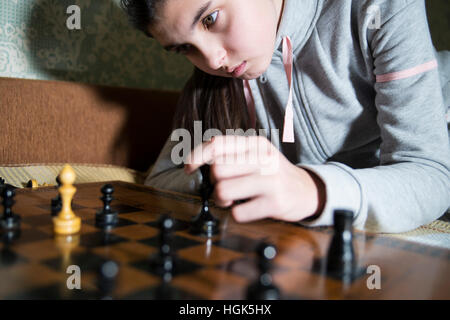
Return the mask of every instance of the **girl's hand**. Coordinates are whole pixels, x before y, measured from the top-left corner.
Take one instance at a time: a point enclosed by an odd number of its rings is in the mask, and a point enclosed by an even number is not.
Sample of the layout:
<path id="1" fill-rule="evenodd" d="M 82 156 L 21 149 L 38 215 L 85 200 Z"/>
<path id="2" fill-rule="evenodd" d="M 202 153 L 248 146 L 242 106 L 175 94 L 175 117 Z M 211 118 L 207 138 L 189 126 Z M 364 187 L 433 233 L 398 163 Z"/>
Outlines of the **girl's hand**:
<path id="1" fill-rule="evenodd" d="M 325 200 L 325 187 L 322 181 L 312 173 L 289 162 L 265 137 L 255 136 L 215 136 L 210 141 L 196 147 L 188 156 L 185 167 L 186 173 L 191 174 L 202 165 L 207 163 L 211 163 L 211 182 L 215 184 L 213 196 L 217 205 L 223 207 L 229 207 L 237 200 L 249 199 L 249 201 L 232 207 L 231 212 L 237 222 L 245 222 L 267 218 L 289 221 L 298 221 L 321 213 Z"/>

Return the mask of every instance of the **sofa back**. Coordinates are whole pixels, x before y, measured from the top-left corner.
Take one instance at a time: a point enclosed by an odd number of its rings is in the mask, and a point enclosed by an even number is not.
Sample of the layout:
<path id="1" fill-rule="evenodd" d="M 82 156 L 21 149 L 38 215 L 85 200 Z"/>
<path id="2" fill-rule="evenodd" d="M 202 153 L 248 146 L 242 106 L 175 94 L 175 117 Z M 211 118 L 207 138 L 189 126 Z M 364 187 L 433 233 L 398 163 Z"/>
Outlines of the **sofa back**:
<path id="1" fill-rule="evenodd" d="M 164 143 L 171 131 L 172 119 L 179 93 L 114 87 L 109 87 L 69 82 L 0 78 L 0 165 L 15 164 L 67 163 L 94 164 L 109 164 L 122 166 L 145 172 L 156 159 Z"/>

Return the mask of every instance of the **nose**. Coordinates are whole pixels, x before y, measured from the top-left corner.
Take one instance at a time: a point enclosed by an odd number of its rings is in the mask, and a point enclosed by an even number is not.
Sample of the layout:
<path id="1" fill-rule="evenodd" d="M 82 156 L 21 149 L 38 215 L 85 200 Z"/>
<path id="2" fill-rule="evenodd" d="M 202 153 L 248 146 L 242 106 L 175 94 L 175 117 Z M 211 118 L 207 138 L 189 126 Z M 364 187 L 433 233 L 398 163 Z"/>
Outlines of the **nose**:
<path id="1" fill-rule="evenodd" d="M 209 69 L 216 70 L 222 68 L 225 62 L 226 56 L 226 50 L 221 46 L 217 46 L 213 47 L 211 46 L 205 49 L 203 54 L 207 65 Z"/>

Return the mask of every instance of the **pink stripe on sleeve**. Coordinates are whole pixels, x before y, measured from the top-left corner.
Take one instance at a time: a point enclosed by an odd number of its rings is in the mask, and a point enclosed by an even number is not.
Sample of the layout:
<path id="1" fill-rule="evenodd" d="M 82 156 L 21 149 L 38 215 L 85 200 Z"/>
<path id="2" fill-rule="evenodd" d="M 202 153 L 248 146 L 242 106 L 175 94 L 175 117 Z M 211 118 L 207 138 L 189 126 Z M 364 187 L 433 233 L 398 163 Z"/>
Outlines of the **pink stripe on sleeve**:
<path id="1" fill-rule="evenodd" d="M 376 76 L 376 82 L 385 82 L 407 78 L 427 71 L 437 68 L 438 66 L 437 60 L 433 60 L 431 61 L 423 64 L 409 69 L 397 72 L 390 73 Z"/>

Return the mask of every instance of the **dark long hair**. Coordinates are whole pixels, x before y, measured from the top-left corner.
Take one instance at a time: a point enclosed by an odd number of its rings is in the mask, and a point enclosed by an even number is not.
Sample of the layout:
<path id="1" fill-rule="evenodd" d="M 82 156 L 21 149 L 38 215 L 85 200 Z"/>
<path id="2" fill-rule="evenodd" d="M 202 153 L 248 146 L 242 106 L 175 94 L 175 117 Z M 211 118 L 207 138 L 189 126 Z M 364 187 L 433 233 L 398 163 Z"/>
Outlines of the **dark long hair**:
<path id="1" fill-rule="evenodd" d="M 173 122 L 173 129 L 180 128 L 184 128 L 190 131 L 193 138 L 194 121 L 202 121 L 202 126 L 203 130 L 214 128 L 220 130 L 224 135 L 226 129 L 243 129 L 245 132 L 249 127 L 249 117 L 243 87 L 243 81 L 239 79 L 214 76 L 206 73 L 195 67 L 194 72 L 182 90 Z M 132 25 L 136 28 L 144 32 L 147 36 L 152 37 L 147 28 L 152 25 L 157 18 L 157 14 L 166 0 L 121 0 L 121 6 L 127 14 Z"/>

